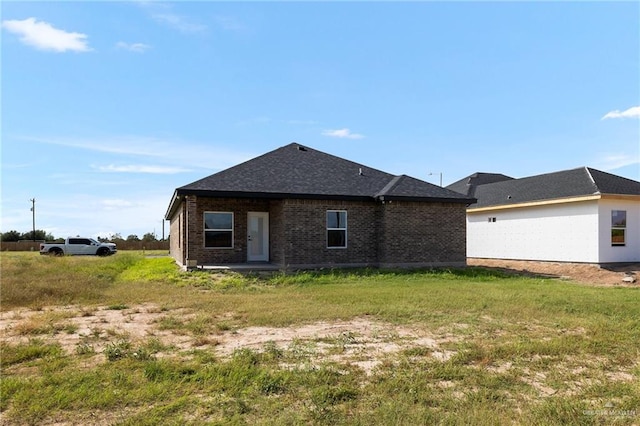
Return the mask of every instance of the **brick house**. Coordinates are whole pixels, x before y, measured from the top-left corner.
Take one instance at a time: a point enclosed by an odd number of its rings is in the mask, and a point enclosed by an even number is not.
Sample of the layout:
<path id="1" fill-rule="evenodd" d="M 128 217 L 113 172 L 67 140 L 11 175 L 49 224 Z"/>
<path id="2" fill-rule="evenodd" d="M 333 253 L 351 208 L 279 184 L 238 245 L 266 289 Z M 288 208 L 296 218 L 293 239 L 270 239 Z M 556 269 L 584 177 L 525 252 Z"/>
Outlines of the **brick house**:
<path id="1" fill-rule="evenodd" d="M 292 143 L 248 161 L 176 189 L 164 218 L 170 221 L 170 254 L 182 266 L 247 264 L 265 262 L 284 268 L 343 267 L 397 267 L 462 266 L 466 264 L 466 239 L 465 218 L 466 206 L 475 199 L 405 175 L 396 176 L 297 144 Z"/>

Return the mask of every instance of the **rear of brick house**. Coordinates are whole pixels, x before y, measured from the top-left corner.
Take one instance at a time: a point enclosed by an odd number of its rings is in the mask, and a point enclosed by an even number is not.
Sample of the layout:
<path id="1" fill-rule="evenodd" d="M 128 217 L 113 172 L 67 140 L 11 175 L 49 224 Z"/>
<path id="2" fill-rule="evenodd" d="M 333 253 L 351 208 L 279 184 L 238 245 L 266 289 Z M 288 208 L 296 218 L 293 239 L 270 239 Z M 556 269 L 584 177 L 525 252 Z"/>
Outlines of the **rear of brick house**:
<path id="1" fill-rule="evenodd" d="M 170 221 L 170 252 L 178 264 L 185 266 L 250 264 L 256 262 L 273 264 L 283 269 L 330 267 L 403 267 L 464 266 L 466 262 L 466 206 L 476 200 L 463 195 L 405 175 L 396 176 L 293 143 L 238 165 L 176 189 L 166 214 L 166 219 Z"/>

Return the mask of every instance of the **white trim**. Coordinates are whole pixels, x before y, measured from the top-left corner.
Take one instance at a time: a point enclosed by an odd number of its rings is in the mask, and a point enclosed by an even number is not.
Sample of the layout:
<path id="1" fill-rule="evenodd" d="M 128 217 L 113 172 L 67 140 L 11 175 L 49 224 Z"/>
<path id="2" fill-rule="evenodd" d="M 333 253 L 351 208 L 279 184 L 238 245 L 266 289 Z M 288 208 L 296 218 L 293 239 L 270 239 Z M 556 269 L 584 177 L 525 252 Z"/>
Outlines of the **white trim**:
<path id="1" fill-rule="evenodd" d="M 596 200 L 604 198 L 599 194 L 595 195 L 567 198 L 546 200 L 527 202 L 512 204 L 505 204 L 483 207 L 472 207 L 467 209 L 467 213 L 474 213 L 487 211 L 502 210 L 521 208 L 527 207 L 553 205 Z"/>

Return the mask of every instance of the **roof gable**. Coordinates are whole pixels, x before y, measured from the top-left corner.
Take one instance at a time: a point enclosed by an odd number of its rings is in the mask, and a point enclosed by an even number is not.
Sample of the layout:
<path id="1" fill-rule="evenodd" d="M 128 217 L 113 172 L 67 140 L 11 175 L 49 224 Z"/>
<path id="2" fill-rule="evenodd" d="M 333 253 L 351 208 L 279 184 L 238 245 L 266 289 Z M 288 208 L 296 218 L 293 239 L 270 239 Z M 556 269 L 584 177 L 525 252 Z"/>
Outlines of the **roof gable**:
<path id="1" fill-rule="evenodd" d="M 473 197 L 476 188 L 480 185 L 504 181 L 511 180 L 514 178 L 501 174 L 477 172 L 447 186 L 448 189 Z"/>
<path id="2" fill-rule="evenodd" d="M 213 197 L 300 198 L 351 199 L 387 200 L 398 199 L 421 201 L 444 201 L 469 204 L 475 200 L 455 192 L 405 175 L 397 176 L 310 148 L 296 143 L 292 143 L 250 160 L 178 188 L 168 212 L 172 211 L 175 197 L 183 195 L 195 195 Z"/>
<path id="3" fill-rule="evenodd" d="M 241 194 L 271 194 L 324 195 L 364 197 L 371 196 L 387 183 L 393 176 L 387 173 L 297 144 L 293 143 L 272 151 L 179 188 L 178 192 L 205 191 L 212 194 L 216 192 Z"/>
<path id="4" fill-rule="evenodd" d="M 395 176 L 375 197 L 384 200 L 402 199 L 406 198 L 437 201 L 438 200 L 444 201 L 450 199 L 452 195 L 463 200 L 466 199 L 455 192 L 406 175 Z M 470 202 L 474 200 L 467 200 Z"/>

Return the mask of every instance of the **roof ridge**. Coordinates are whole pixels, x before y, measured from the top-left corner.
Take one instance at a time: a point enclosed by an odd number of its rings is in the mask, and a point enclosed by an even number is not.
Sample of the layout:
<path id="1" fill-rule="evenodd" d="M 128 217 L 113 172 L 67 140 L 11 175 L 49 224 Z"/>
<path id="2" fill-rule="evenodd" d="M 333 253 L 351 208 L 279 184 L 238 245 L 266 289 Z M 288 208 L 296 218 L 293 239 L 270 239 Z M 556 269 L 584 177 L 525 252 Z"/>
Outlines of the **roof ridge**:
<path id="1" fill-rule="evenodd" d="M 391 191 L 399 182 L 405 175 L 403 174 L 401 175 L 397 175 L 392 178 L 382 189 L 382 190 L 375 194 L 373 198 L 377 198 L 382 197 Z"/>
<path id="2" fill-rule="evenodd" d="M 584 169 L 587 175 L 591 181 L 595 189 L 594 195 L 595 194 L 600 194 L 601 192 L 600 188 L 594 178 L 589 167 L 585 165 Z"/>

